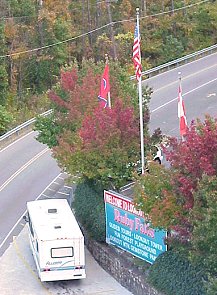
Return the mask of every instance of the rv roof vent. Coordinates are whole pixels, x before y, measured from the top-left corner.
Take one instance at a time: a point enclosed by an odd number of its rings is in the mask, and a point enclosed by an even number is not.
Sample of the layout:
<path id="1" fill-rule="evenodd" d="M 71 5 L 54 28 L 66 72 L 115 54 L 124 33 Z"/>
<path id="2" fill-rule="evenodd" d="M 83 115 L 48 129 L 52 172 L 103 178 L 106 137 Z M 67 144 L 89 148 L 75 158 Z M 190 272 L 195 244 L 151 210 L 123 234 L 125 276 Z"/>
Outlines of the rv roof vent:
<path id="1" fill-rule="evenodd" d="M 52 209 L 48 209 L 48 213 L 57 213 L 57 209 L 55 208 L 50 208 Z"/>
<path id="2" fill-rule="evenodd" d="M 61 225 L 57 225 L 53 227 L 56 229 L 60 229 L 61 227 Z"/>

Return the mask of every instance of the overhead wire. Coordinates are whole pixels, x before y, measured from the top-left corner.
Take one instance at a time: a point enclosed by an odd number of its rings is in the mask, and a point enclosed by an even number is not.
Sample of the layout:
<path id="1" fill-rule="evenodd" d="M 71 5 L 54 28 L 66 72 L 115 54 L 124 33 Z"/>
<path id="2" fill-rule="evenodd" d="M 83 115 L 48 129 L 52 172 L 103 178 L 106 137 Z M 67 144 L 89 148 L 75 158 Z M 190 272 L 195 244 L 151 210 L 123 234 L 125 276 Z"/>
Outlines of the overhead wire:
<path id="1" fill-rule="evenodd" d="M 35 48 L 17 52 L 12 53 L 3 55 L 0 55 L 0 58 L 5 58 L 23 54 L 32 53 L 46 49 L 56 46 L 73 41 L 80 38 L 103 29 L 107 27 L 112 26 L 116 24 L 127 22 L 132 22 L 136 20 L 136 18 L 132 18 L 128 19 L 116 21 L 115 21 L 108 23 L 102 26 L 76 36 L 70 38 L 65 40 L 60 41 L 47 45 Z M 150 15 L 145 16 L 139 18 L 142 19 L 153 17 L 156 17 L 164 15 L 173 13 L 189 8 L 209 2 L 211 1 L 209 0 L 202 0 L 202 1 L 177 8 L 175 8 L 171 10 L 161 12 Z"/>

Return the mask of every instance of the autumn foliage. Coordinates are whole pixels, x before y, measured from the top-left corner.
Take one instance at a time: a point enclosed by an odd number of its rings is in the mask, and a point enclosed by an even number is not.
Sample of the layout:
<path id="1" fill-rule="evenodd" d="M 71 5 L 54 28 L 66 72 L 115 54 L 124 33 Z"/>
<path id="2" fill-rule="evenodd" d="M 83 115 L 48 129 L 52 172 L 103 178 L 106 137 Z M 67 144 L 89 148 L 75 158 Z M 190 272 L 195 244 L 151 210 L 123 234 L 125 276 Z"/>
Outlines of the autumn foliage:
<path id="1" fill-rule="evenodd" d="M 197 121 L 192 123 L 184 141 L 179 142 L 177 139 L 171 139 L 170 145 L 171 151 L 165 150 L 167 157 L 171 164 L 171 167 L 174 172 L 173 181 L 177 188 L 177 192 L 184 196 L 184 206 L 186 210 L 191 210 L 194 205 L 193 193 L 197 188 L 198 183 L 204 174 L 211 176 L 216 175 L 217 171 L 217 120 L 207 115 L 203 123 L 199 118 Z"/>
<path id="2" fill-rule="evenodd" d="M 85 114 L 93 112 L 94 107 L 97 107 L 97 100 L 99 84 L 100 79 L 100 75 L 94 75 L 90 68 L 86 75 L 82 78 L 78 76 L 78 70 L 75 66 L 74 68 L 68 71 L 62 70 L 61 77 L 59 85 L 49 92 L 49 97 L 54 104 L 55 108 L 58 113 L 58 120 L 61 120 L 62 125 L 64 121 L 67 124 L 71 123 L 77 126 L 82 120 Z"/>
<path id="3" fill-rule="evenodd" d="M 154 227 L 166 229 L 170 228 L 178 222 L 178 218 L 181 208 L 178 204 L 170 181 L 172 176 L 169 170 L 167 170 L 156 162 L 150 162 L 149 165 L 149 172 L 140 177 L 136 176 L 136 183 L 134 189 L 134 201 L 145 214 L 146 218 L 151 222 Z"/>
<path id="4" fill-rule="evenodd" d="M 138 94 L 128 76 L 119 65 L 117 61 L 110 64 L 111 76 L 110 82 L 111 86 L 111 108 L 102 108 L 98 102 L 98 98 L 101 76 L 99 73 L 103 72 L 104 64 L 93 64 L 92 61 L 84 61 L 80 69 L 75 64 L 69 68 L 62 69 L 60 82 L 49 92 L 49 98 L 51 99 L 53 107 L 53 115 L 47 118 L 39 118 L 36 123 L 36 127 L 39 131 L 38 139 L 47 144 L 52 148 L 54 157 L 57 159 L 60 167 L 69 173 L 76 182 L 80 179 L 91 179 L 100 183 L 106 188 L 118 189 L 132 179 L 136 166 L 140 159 L 139 107 L 138 106 Z M 149 135 L 147 126 L 146 127 L 145 139 L 148 144 L 152 139 Z M 149 119 L 144 123 L 147 125 Z M 153 140 L 157 140 L 155 135 Z"/>
<path id="5" fill-rule="evenodd" d="M 79 170 L 79 175 L 90 179 L 94 179 L 101 182 L 107 187 L 110 180 L 116 188 L 126 183 L 127 179 L 130 179 L 132 172 L 128 167 L 128 162 L 135 162 L 138 160 L 139 142 L 139 136 L 138 119 L 135 117 L 133 109 L 128 107 L 124 107 L 123 103 L 119 99 L 112 109 L 101 109 L 97 107 L 93 110 L 92 114 L 86 114 L 83 119 L 81 126 L 74 135 L 67 133 L 62 135 L 59 140 L 59 146 L 55 148 L 55 154 L 56 156 L 72 175 L 77 175 Z"/>
<path id="6" fill-rule="evenodd" d="M 136 201 L 142 206 L 145 213 L 147 213 L 152 221 L 156 226 L 165 228 L 176 232 L 176 237 L 182 241 L 190 241 L 192 237 L 192 233 L 197 215 L 193 214 L 195 207 L 195 199 L 202 180 L 204 176 L 211 177 L 217 175 L 217 119 L 211 117 L 206 115 L 204 122 L 198 119 L 192 122 L 190 126 L 184 141 L 181 141 L 175 138 L 171 138 L 168 145 L 163 148 L 167 159 L 170 163 L 170 169 L 168 170 L 162 167 L 150 169 L 150 173 L 143 176 L 144 180 L 140 179 L 137 183 L 139 187 L 143 187 L 143 199 L 140 194 L 137 187 Z M 197 202 L 197 211 L 203 208 L 203 202 Z"/>

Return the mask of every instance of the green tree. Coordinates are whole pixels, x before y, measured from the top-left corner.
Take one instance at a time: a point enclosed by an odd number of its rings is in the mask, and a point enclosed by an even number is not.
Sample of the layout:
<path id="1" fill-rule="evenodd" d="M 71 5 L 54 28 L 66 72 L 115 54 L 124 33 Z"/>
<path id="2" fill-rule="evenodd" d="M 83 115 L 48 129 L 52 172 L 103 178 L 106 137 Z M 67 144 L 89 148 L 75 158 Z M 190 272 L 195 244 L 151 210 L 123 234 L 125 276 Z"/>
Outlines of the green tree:
<path id="1" fill-rule="evenodd" d="M 111 184 L 118 189 L 122 185 L 132 178 L 132 173 L 136 168 L 134 164 L 138 162 L 140 157 L 139 117 L 138 97 L 136 89 L 124 69 L 120 67 L 118 62 L 110 62 L 111 105 L 111 109 L 100 109 L 97 98 L 99 91 L 100 77 L 99 72 L 102 73 L 104 65 L 103 63 L 96 64 L 92 61 L 83 60 L 81 68 L 78 68 L 76 63 L 70 67 L 65 68 L 61 73 L 60 82 L 50 91 L 49 96 L 52 101 L 53 107 L 53 115 L 49 118 L 39 118 L 36 123 L 36 127 L 39 131 L 39 140 L 53 148 L 54 155 L 59 162 L 60 166 L 78 179 L 82 178 L 95 179 L 107 186 Z M 150 99 L 150 92 L 146 88 L 143 94 L 145 132 L 144 133 L 146 146 L 151 146 L 151 140 L 155 140 L 159 134 L 155 133 L 153 139 L 149 134 L 148 129 L 149 117 L 149 113 L 147 105 Z"/>
<path id="2" fill-rule="evenodd" d="M 217 257 L 217 234 L 216 230 L 217 216 L 217 177 L 204 174 L 198 186 L 197 190 L 194 194 L 194 206 L 191 215 L 193 226 L 191 241 L 190 259 L 195 263 L 199 264 L 204 271 L 207 275 L 208 281 L 206 284 L 207 290 L 207 294 L 212 295 L 216 294 L 217 288 L 217 282 L 216 278 L 217 274 L 217 263 L 216 265 Z"/>
<path id="3" fill-rule="evenodd" d="M 147 217 L 151 222 L 154 227 L 170 230 L 176 225 L 178 221 L 178 217 L 182 210 L 181 206 L 178 205 L 176 197 L 174 193 L 173 187 L 171 183 L 172 171 L 169 170 L 155 162 L 151 161 L 148 166 L 150 171 L 139 177 L 138 176 L 134 179 L 136 180 L 134 190 L 134 200 L 138 207 L 144 212 Z"/>
<path id="4" fill-rule="evenodd" d="M 181 42 L 175 37 L 171 35 L 167 35 L 165 39 L 161 48 L 162 52 L 163 53 L 161 53 L 163 57 L 165 62 L 167 62 L 175 59 L 182 56 L 184 52 L 184 48 Z"/>
<path id="5" fill-rule="evenodd" d="M 98 106 L 91 115 L 85 115 L 82 125 L 77 134 L 73 137 L 68 133 L 63 137 L 62 135 L 59 146 L 55 150 L 55 155 L 66 168 L 69 173 L 74 176 L 96 180 L 108 187 L 112 183 L 112 187 L 118 189 L 125 184 L 132 178 L 132 173 L 134 169 L 129 163 L 136 163 L 139 158 L 139 136 L 138 121 L 133 112 L 132 108 L 126 107 L 118 100 L 111 109 L 102 109 Z"/>
<path id="6" fill-rule="evenodd" d="M 212 176 L 204 175 L 201 180 L 198 186 L 197 190 L 194 194 L 194 205 L 193 209 L 191 213 L 191 217 L 193 222 L 193 229 L 191 243 L 192 241 L 192 248 L 190 252 L 192 260 L 200 263 L 208 272 L 214 276 L 217 276 L 217 233 L 216 229 L 217 217 L 217 176 Z"/>
<path id="7" fill-rule="evenodd" d="M 5 107 L 0 105 L 0 135 L 4 134 L 8 129 L 8 128 L 11 124 L 13 122 L 13 118 L 11 114 L 7 111 Z"/>

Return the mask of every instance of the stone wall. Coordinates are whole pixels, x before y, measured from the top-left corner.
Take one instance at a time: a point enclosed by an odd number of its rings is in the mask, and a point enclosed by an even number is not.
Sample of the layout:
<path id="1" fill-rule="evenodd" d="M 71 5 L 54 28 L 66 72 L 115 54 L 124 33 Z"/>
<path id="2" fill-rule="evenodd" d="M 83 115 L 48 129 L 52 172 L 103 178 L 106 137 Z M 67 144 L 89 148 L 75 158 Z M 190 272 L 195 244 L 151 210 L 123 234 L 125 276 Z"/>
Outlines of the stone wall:
<path id="1" fill-rule="evenodd" d="M 149 285 L 147 281 L 147 274 L 144 269 L 136 265 L 133 261 L 133 256 L 120 249 L 103 243 L 99 243 L 92 239 L 88 237 L 87 233 L 83 231 L 85 238 L 85 243 L 88 249 L 91 253 L 97 262 L 109 273 L 123 286 L 135 295 L 162 295 L 162 294 Z"/>

